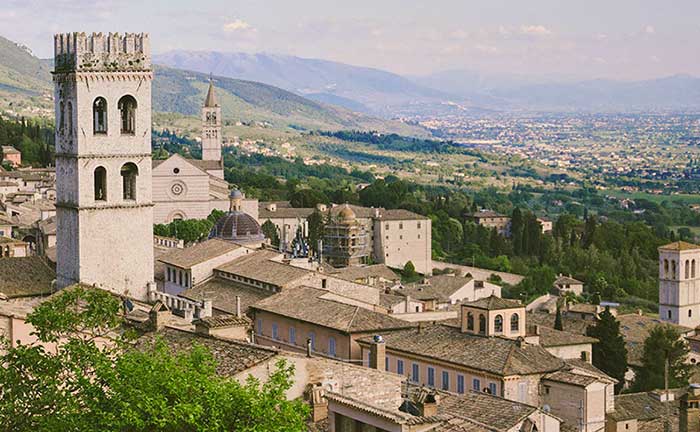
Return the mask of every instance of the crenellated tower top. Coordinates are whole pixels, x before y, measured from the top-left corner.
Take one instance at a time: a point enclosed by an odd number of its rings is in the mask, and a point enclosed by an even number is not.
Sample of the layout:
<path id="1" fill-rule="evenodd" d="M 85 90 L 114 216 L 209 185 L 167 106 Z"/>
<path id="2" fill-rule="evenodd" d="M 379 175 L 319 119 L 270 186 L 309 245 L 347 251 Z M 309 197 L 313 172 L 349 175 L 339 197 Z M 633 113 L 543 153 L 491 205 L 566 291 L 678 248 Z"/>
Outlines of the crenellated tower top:
<path id="1" fill-rule="evenodd" d="M 85 71 L 90 72 L 151 71 L 150 39 L 148 33 L 110 33 L 106 35 L 102 33 L 93 33 L 89 35 L 83 32 L 54 34 L 55 72 L 60 73 Z"/>

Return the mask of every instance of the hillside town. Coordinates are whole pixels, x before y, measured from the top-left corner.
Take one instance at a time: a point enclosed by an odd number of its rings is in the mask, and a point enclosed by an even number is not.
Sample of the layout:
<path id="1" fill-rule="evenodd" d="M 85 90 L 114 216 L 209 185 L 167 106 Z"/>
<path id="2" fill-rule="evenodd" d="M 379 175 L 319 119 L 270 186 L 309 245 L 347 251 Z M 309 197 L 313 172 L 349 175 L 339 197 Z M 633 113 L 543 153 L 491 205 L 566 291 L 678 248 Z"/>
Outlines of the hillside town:
<path id="1" fill-rule="evenodd" d="M 700 246 L 680 240 L 658 247 L 659 315 L 622 309 L 616 302 L 579 301 L 590 283 L 562 273 L 538 298 L 506 298 L 507 288 L 523 278 L 514 274 L 452 264 L 434 259 L 433 220 L 414 211 L 341 202 L 294 207 L 290 201 L 257 200 L 226 180 L 224 173 L 222 109 L 215 84 L 210 81 L 201 108 L 201 160 L 173 154 L 164 159 L 152 159 L 151 126 L 151 85 L 153 74 L 149 34 L 63 33 L 54 37 L 55 168 L 24 168 L 20 151 L 3 146 L 3 158 L 12 164 L 13 170 L 0 169 L 0 332 L 12 347 L 41 343 L 28 316 L 63 293 L 79 289 L 103 291 L 120 300 L 125 327 L 137 330 L 137 344 L 161 339 L 174 353 L 198 344 L 212 351 L 218 374 L 244 383 L 250 375 L 265 383 L 280 359 L 294 367 L 286 399 L 301 400 L 309 407 L 308 430 L 341 432 L 378 431 L 644 432 L 697 431 L 700 426 L 700 384 L 635 392 L 633 384 L 644 368 L 644 342 L 661 323 L 677 332 L 688 347 L 687 367 L 700 361 Z M 591 335 L 590 328 L 607 319 L 618 321 L 628 367 L 616 378 L 597 367 L 601 340 Z M 209 217 L 218 215 L 206 239 L 193 242 L 154 234 L 154 225 Z M 514 218 L 488 209 L 478 209 L 463 218 L 509 239 Z M 536 218 L 542 236 L 552 236 L 553 221 L 543 214 Z"/>

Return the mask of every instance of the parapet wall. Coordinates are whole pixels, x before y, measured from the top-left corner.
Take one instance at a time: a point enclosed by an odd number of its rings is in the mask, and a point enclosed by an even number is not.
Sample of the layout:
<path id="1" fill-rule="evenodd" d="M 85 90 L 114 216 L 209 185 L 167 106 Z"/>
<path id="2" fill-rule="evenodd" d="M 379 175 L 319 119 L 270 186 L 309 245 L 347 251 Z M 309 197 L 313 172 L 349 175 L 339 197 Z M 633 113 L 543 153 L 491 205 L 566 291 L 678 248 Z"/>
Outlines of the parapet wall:
<path id="1" fill-rule="evenodd" d="M 110 33 L 106 36 L 102 33 L 94 33 L 87 35 L 82 32 L 57 34 L 54 36 L 55 72 L 59 73 L 85 71 L 115 72 L 126 71 L 151 71 L 150 39 L 148 33 L 126 33 L 122 35 L 118 33 Z"/>

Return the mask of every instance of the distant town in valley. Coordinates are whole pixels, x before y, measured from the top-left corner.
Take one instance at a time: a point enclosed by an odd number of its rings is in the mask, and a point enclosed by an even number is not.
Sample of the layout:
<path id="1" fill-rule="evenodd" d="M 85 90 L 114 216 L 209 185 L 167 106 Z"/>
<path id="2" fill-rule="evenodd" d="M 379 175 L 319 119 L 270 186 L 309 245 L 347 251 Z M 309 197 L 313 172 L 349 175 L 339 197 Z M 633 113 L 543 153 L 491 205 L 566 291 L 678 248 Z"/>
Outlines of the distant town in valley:
<path id="1" fill-rule="evenodd" d="M 561 24 L 496 24 L 502 17 L 525 22 L 522 7 L 472 5 L 483 26 L 468 30 L 449 27 L 465 12 L 455 1 L 429 13 L 412 1 L 393 14 L 382 2 L 365 23 L 356 15 L 362 7 L 311 8 L 294 28 L 222 16 L 223 4 L 204 5 L 196 14 L 178 2 L 168 6 L 174 28 L 132 20 L 120 5 L 108 10 L 74 1 L 38 39 L 31 31 L 49 18 L 44 13 L 21 28 L 12 22 L 28 13 L 27 6 L 12 2 L 0 18 L 0 430 L 64 431 L 557 432 L 700 432 L 700 77 L 700 64 L 679 54 L 669 41 L 696 37 L 677 11 L 663 15 L 653 5 L 629 5 L 647 20 L 610 10 L 629 29 L 614 29 L 586 10 L 554 8 L 549 0 L 536 0 L 532 8 L 555 15 Z M 410 34 L 389 24 L 394 19 L 417 26 Z M 266 8 L 250 4 L 240 9 L 254 17 Z M 188 16 L 189 34 L 181 34 L 182 13 Z M 280 14 L 300 14 L 279 2 Z M 110 32 L 140 26 L 143 33 Z M 601 32 L 584 35 L 594 21 Z M 410 56 L 393 44 L 413 46 Z M 281 49 L 295 41 L 295 52 Z"/>

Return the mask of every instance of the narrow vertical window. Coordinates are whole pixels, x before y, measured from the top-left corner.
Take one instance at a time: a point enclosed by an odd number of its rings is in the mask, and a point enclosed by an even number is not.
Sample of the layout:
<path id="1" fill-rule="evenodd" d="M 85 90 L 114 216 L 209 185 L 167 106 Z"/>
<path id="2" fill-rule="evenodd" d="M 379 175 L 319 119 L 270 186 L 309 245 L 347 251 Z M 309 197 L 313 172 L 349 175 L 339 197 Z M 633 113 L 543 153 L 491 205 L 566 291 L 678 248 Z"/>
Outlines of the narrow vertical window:
<path id="1" fill-rule="evenodd" d="M 482 334 L 486 334 L 486 319 L 484 315 L 480 313 L 479 318 L 479 333 Z"/>
<path id="2" fill-rule="evenodd" d="M 519 331 L 519 315 L 516 313 L 511 316 L 511 331 L 515 332 Z"/>
<path id="3" fill-rule="evenodd" d="M 136 179 L 138 175 L 138 169 L 136 165 L 132 163 L 127 163 L 122 166 L 121 171 L 122 180 L 123 184 L 123 200 L 136 200 Z"/>
<path id="4" fill-rule="evenodd" d="M 58 127 L 61 134 L 63 134 L 65 130 L 65 106 L 63 101 L 59 101 L 59 123 Z"/>
<path id="5" fill-rule="evenodd" d="M 413 363 L 412 366 L 412 376 L 411 378 L 412 382 L 417 383 L 418 383 L 420 378 L 419 365 L 415 363 Z"/>
<path id="6" fill-rule="evenodd" d="M 404 374 L 404 364 L 403 360 L 397 359 L 397 374 L 402 375 Z"/>
<path id="7" fill-rule="evenodd" d="M 118 103 L 118 108 L 120 112 L 121 134 L 135 134 L 136 128 L 136 115 L 137 103 L 134 97 L 130 95 L 126 95 L 121 98 Z"/>
<path id="8" fill-rule="evenodd" d="M 94 171 L 94 201 L 107 201 L 107 173 L 105 168 L 99 165 Z"/>
<path id="9" fill-rule="evenodd" d="M 449 372 L 447 371 L 443 371 L 442 374 L 442 379 L 441 386 L 442 390 L 448 391 L 449 389 Z"/>
<path id="10" fill-rule="evenodd" d="M 457 375 L 457 392 L 460 394 L 464 394 L 465 392 L 465 379 L 463 375 Z"/>
<path id="11" fill-rule="evenodd" d="M 502 333 L 503 331 L 503 317 L 499 314 L 500 315 L 496 315 L 494 322 L 494 329 L 495 333 Z"/>
<path id="12" fill-rule="evenodd" d="M 428 386 L 433 387 L 435 386 L 435 369 L 432 367 L 428 367 Z"/>
<path id="13" fill-rule="evenodd" d="M 472 312 L 468 312 L 467 315 L 467 330 L 473 331 L 474 329 L 474 316 Z"/>
<path id="14" fill-rule="evenodd" d="M 330 337 L 329 340 L 329 349 L 328 354 L 331 356 L 335 357 L 336 355 L 336 341 L 334 337 Z"/>
<path id="15" fill-rule="evenodd" d="M 105 99 L 99 96 L 93 103 L 93 134 L 107 134 L 107 103 Z"/>
<path id="16" fill-rule="evenodd" d="M 288 341 L 290 344 L 295 345 L 296 343 L 296 331 L 294 327 L 290 327 L 289 330 L 289 341 Z"/>
<path id="17" fill-rule="evenodd" d="M 66 116 L 67 130 L 67 134 L 72 137 L 73 131 L 73 120 L 72 103 L 69 101 L 66 106 Z"/>

